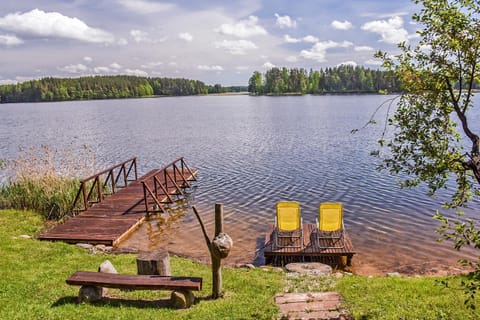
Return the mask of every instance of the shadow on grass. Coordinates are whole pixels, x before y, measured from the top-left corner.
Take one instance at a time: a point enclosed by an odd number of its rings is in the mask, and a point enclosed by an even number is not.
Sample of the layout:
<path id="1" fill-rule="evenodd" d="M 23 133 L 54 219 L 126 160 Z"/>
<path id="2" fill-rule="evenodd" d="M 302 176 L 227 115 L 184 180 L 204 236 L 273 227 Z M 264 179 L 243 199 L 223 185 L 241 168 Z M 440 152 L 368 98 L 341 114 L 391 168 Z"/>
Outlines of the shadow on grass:
<path id="1" fill-rule="evenodd" d="M 125 307 L 132 307 L 140 309 L 176 309 L 171 306 L 169 298 L 155 300 L 133 299 L 115 298 L 109 297 L 105 297 L 100 300 L 95 302 L 91 302 L 88 304 L 101 307 L 102 306 Z M 71 296 L 58 299 L 51 307 L 59 307 L 64 305 L 75 304 L 83 304 L 78 302 L 78 297 Z M 206 297 L 196 297 L 193 305 L 197 304 L 202 301 L 210 301 L 214 300 L 211 295 Z"/>
<path id="2" fill-rule="evenodd" d="M 102 307 L 102 306 L 125 307 L 132 307 L 140 309 L 157 309 L 161 308 L 168 309 L 173 309 L 170 303 L 170 299 L 151 300 L 135 299 L 127 299 L 117 298 L 105 297 L 100 300 L 95 302 L 89 302 L 90 305 Z M 61 298 L 54 303 L 51 307 L 59 307 L 64 305 L 73 304 L 82 304 L 78 302 L 78 297 L 74 297 L 70 296 Z"/>

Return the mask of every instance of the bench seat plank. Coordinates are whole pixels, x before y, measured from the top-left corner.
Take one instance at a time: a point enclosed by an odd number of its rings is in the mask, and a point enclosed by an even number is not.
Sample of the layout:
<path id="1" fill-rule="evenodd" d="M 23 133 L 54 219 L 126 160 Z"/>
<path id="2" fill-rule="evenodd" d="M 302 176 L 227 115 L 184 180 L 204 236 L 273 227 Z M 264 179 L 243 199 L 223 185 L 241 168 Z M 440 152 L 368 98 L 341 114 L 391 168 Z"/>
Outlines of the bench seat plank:
<path id="1" fill-rule="evenodd" d="M 114 288 L 140 290 L 177 290 L 181 289 L 185 290 L 198 291 L 202 289 L 202 278 L 192 277 L 180 277 L 151 275 L 130 275 L 94 272 L 77 271 L 69 277 L 65 282 L 70 285 L 91 286 Z"/>

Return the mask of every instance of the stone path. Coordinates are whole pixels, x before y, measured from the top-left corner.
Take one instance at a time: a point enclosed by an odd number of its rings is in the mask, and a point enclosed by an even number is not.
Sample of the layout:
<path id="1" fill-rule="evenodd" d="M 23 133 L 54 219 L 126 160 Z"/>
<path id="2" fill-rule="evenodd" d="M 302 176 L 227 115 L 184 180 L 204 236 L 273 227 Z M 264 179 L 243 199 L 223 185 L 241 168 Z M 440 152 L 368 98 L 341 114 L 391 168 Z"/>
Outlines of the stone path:
<path id="1" fill-rule="evenodd" d="M 332 271 L 329 266 L 319 263 L 294 263 L 286 266 L 287 272 L 287 278 L 294 281 L 287 280 L 287 284 L 286 293 L 278 294 L 275 297 L 275 302 L 280 309 L 280 313 L 278 319 L 282 320 L 293 319 L 297 319 L 342 320 L 350 319 L 347 311 L 342 308 L 342 296 L 337 292 L 328 291 L 322 292 L 296 292 L 299 287 L 309 288 L 321 279 L 332 279 Z M 295 285 L 295 278 L 298 280 Z M 319 287 L 313 290 L 320 289 Z M 320 286 L 325 284 L 323 282 Z"/>

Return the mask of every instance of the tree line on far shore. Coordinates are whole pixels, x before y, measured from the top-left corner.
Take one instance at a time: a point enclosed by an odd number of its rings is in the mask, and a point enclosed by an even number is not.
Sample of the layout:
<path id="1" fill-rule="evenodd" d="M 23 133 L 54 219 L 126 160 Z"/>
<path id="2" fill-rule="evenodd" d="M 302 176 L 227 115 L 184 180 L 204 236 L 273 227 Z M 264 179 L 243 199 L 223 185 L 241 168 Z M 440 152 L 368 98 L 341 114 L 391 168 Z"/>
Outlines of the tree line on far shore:
<path id="1" fill-rule="evenodd" d="M 0 103 L 59 101 L 101 99 L 136 98 L 154 96 L 175 96 L 198 95 L 212 93 L 217 93 L 232 92 L 246 90 L 246 87 L 223 87 L 219 85 L 210 86 L 200 81 L 180 78 L 153 78 L 119 75 L 117 76 L 92 76 L 76 78 L 54 78 L 50 77 L 37 80 L 33 80 L 20 83 L 0 86 Z"/>
<path id="2" fill-rule="evenodd" d="M 294 68 L 290 69 L 276 67 L 269 70 L 264 74 L 255 71 L 249 80 L 248 91 L 252 94 L 260 95 L 307 94 L 350 93 L 368 93 L 391 92 L 401 92 L 400 81 L 390 72 L 365 68 L 360 66 L 342 65 L 336 67 L 317 70 L 312 70 L 308 71 L 302 68 Z"/>

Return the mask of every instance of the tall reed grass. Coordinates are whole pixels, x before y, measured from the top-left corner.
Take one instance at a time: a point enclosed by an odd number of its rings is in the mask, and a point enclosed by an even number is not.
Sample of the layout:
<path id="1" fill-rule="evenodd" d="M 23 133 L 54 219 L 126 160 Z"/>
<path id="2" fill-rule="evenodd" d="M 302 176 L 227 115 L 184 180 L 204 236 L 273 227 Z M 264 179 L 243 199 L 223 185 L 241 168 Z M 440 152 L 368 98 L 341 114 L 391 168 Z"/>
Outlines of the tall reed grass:
<path id="1" fill-rule="evenodd" d="M 80 185 L 80 177 L 89 175 L 95 171 L 95 159 L 91 150 L 85 145 L 80 155 L 72 150 L 59 150 L 43 145 L 39 147 L 19 148 L 18 158 L 13 160 L 3 160 L 0 168 L 7 171 L 8 181 L 0 186 L 0 208 L 29 209 L 39 212 L 47 219 L 58 220 L 72 214 L 72 205 Z"/>

